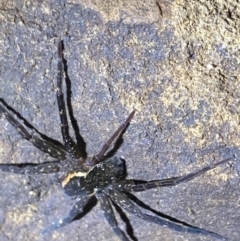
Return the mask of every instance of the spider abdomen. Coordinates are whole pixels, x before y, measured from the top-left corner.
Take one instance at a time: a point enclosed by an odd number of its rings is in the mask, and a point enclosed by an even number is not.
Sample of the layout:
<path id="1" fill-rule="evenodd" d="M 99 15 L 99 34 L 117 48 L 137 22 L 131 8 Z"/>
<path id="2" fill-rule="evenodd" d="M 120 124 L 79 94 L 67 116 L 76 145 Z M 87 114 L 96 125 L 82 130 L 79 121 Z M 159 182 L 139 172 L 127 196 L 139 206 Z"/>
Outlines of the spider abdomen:
<path id="1" fill-rule="evenodd" d="M 80 172 L 74 172 L 72 173 L 68 173 L 64 180 L 63 180 L 62 184 L 64 191 L 68 196 L 72 196 L 81 195 L 85 193 L 85 179 L 86 173 Z"/>

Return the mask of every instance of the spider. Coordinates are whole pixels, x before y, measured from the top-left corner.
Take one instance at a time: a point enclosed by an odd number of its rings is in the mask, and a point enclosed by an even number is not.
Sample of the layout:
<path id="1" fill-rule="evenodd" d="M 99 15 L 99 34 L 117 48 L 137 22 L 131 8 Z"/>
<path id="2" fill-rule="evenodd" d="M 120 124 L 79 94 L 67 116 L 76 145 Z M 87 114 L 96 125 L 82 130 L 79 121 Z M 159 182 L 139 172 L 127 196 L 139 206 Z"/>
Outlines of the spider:
<path id="1" fill-rule="evenodd" d="M 124 160 L 116 156 L 107 157 L 106 153 L 112 144 L 126 129 L 134 115 L 135 110 L 132 111 L 125 121 L 116 131 L 112 136 L 103 146 L 100 152 L 96 155 L 92 157 L 86 157 L 86 154 L 77 145 L 70 136 L 69 132 L 64 95 L 62 91 L 62 83 L 65 64 L 63 54 L 64 47 L 62 39 L 58 45 L 58 63 L 57 86 L 57 101 L 61 124 L 61 129 L 64 145 L 60 146 L 53 141 L 42 136 L 33 128 L 31 134 L 24 125 L 8 112 L 14 110 L 7 105 L 3 99 L 1 99 L 0 110 L 2 114 L 16 129 L 22 136 L 25 139 L 32 143 L 37 148 L 58 160 L 51 162 L 46 162 L 39 164 L 32 163 L 16 164 L 0 164 L 0 171 L 28 175 L 58 173 L 64 173 L 65 175 L 62 181 L 62 186 L 65 193 L 75 199 L 75 203 L 65 217 L 45 228 L 42 232 L 43 235 L 47 233 L 62 227 L 74 221 L 77 216 L 82 213 L 84 208 L 94 195 L 100 203 L 100 206 L 108 222 L 119 239 L 123 241 L 128 241 L 132 238 L 131 234 L 127 234 L 120 229 L 116 220 L 112 206 L 119 207 L 136 216 L 148 222 L 152 222 L 161 226 L 165 226 L 179 232 L 184 232 L 210 236 L 220 240 L 226 240 L 222 235 L 197 227 L 163 214 L 153 215 L 145 214 L 132 199 L 129 192 L 138 192 L 153 188 L 170 186 L 174 186 L 191 180 L 196 177 L 230 160 L 228 159 L 218 162 L 210 166 L 207 166 L 202 169 L 183 176 L 179 176 L 165 179 L 149 181 L 139 181 L 126 179 L 126 170 Z"/>

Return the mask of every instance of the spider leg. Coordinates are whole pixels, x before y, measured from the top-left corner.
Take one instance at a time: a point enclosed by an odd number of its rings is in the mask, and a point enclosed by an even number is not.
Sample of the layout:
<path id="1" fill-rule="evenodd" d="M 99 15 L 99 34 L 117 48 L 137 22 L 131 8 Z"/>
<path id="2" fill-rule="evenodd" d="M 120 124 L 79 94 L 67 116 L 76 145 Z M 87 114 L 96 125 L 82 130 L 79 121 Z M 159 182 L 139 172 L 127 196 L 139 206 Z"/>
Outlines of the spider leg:
<path id="1" fill-rule="evenodd" d="M 64 144 L 67 150 L 74 158 L 78 158 L 79 156 L 78 150 L 76 145 L 72 139 L 69 133 L 68 123 L 65 104 L 64 97 L 62 90 L 63 69 L 63 41 L 60 41 L 58 45 L 58 65 L 57 84 L 57 100 L 59 111 L 60 118 L 61 122 L 61 128 Z"/>
<path id="2" fill-rule="evenodd" d="M 17 174 L 27 174 L 31 175 L 38 174 L 44 174 L 55 173 L 60 171 L 60 162 L 56 161 L 58 162 L 47 163 L 39 164 L 0 164 L 0 171 L 5 172 L 9 172 Z"/>
<path id="3" fill-rule="evenodd" d="M 116 219 L 110 202 L 108 197 L 103 193 L 97 193 L 97 197 L 100 202 L 100 206 L 108 222 L 112 228 L 115 234 L 123 241 L 129 241 L 128 237 L 126 235 L 118 226 L 117 220 Z"/>
<path id="4" fill-rule="evenodd" d="M 69 212 L 67 217 L 63 218 L 56 222 L 51 224 L 50 226 L 46 228 L 40 233 L 45 234 L 51 232 L 68 224 L 72 222 L 76 216 L 82 212 L 84 207 L 87 203 L 91 197 L 92 196 L 79 196 L 76 202 Z"/>
<path id="5" fill-rule="evenodd" d="M 185 182 L 189 181 L 203 174 L 208 171 L 213 169 L 222 164 L 227 162 L 231 160 L 231 157 L 227 159 L 223 160 L 212 165 L 207 166 L 197 171 L 188 174 L 183 176 L 175 177 L 159 180 L 148 181 L 140 183 L 138 182 L 140 181 L 130 180 L 125 180 L 121 183 L 118 183 L 114 184 L 114 187 L 122 191 L 130 191 L 137 192 L 142 191 L 153 188 L 159 187 L 174 186 L 179 184 Z"/>
<path id="6" fill-rule="evenodd" d="M 183 232 L 199 234 L 210 236 L 214 237 L 220 240 L 227 240 L 224 237 L 216 233 L 203 229 L 196 227 L 181 221 L 171 221 L 167 219 L 167 218 L 154 216 L 143 213 L 131 200 L 119 191 L 115 189 L 109 189 L 109 193 L 108 193 L 111 200 L 121 207 L 127 211 L 144 220 L 148 222 L 151 222 L 157 224 L 161 226 L 164 226 L 179 232 Z"/>
<path id="7" fill-rule="evenodd" d="M 104 145 L 99 153 L 91 158 L 90 160 L 86 162 L 86 165 L 90 166 L 94 166 L 95 164 L 99 163 L 106 152 L 107 151 L 114 140 L 114 139 L 118 137 L 118 136 L 127 126 L 129 124 L 135 113 L 135 110 L 133 110 L 130 114 L 126 120 L 115 132 L 112 136 Z"/>
<path id="8" fill-rule="evenodd" d="M 18 121 L 10 114 L 7 111 L 1 104 L 0 107 L 0 111 L 3 115 L 16 129 L 23 137 L 25 139 L 29 141 L 36 147 L 46 153 L 55 158 L 61 159 L 65 159 L 66 158 L 66 154 L 64 150 L 50 142 L 51 141 L 43 140 L 42 138 L 38 137 L 36 131 L 33 132 L 33 134 L 30 134 L 22 124 Z"/>

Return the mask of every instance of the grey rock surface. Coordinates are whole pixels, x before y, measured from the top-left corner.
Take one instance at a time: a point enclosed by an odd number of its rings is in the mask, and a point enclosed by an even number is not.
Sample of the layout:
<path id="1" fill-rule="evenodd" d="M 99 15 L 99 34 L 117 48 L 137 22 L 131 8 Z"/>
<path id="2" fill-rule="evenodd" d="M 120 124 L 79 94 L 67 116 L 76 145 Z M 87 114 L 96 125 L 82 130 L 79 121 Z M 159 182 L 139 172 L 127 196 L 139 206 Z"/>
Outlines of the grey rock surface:
<path id="1" fill-rule="evenodd" d="M 90 1 L 14 1 L 0 3 L 0 97 L 41 132 L 61 142 L 60 123 L 56 100 L 57 46 L 59 40 L 63 39 L 65 47 L 64 55 L 67 62 L 72 94 L 72 107 L 82 136 L 87 144 L 88 156 L 98 153 L 104 143 L 135 107 L 137 112 L 131 124 L 124 135 L 124 141 L 117 153 L 126 160 L 129 177 L 145 180 L 158 179 L 182 175 L 223 159 L 232 157 L 233 161 L 187 183 L 174 187 L 149 190 L 135 195 L 141 200 L 156 210 L 186 222 L 218 233 L 233 241 L 240 240 L 240 190 L 239 183 L 240 161 L 240 110 L 239 7 L 239 3 L 231 1 L 148 1 Z M 62 191 L 56 175 L 36 176 L 22 176 L 0 173 L 0 240 L 25 241 L 53 240 L 57 241 L 74 240 L 85 241 L 118 240 L 102 214 L 98 205 L 85 217 L 47 236 L 40 236 L 41 230 L 65 215 L 73 203 Z M 20 136 L 16 131 L 2 116 L 0 122 L 0 163 L 38 163 L 54 160 L 34 147 Z M 167 241 L 180 240 L 213 240 L 208 237 L 181 233 L 140 220 L 132 215 L 128 215 L 138 240 Z M 120 228 L 125 229 L 124 223 L 118 217 Z"/>

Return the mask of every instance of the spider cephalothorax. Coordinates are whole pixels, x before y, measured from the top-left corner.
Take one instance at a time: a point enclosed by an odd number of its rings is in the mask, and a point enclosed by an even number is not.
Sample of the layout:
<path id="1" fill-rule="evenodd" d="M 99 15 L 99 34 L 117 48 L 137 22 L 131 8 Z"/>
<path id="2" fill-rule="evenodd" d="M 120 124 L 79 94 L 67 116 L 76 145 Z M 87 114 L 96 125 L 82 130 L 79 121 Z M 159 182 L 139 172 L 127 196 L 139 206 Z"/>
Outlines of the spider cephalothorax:
<path id="1" fill-rule="evenodd" d="M 57 87 L 57 100 L 61 124 L 61 128 L 64 145 L 59 145 L 42 135 L 35 129 L 30 133 L 25 126 L 18 121 L 8 110 L 13 110 L 0 98 L 0 112 L 17 130 L 23 137 L 39 149 L 57 159 L 53 162 L 37 164 L 30 163 L 18 164 L 0 164 L 0 170 L 4 172 L 12 172 L 12 173 L 33 175 L 37 174 L 60 173 L 65 175 L 62 185 L 66 194 L 75 198 L 75 203 L 66 217 L 51 225 L 42 232 L 43 234 L 64 226 L 72 222 L 83 210 L 92 196 L 96 196 L 108 222 L 117 236 L 124 241 L 128 241 L 132 236 L 128 236 L 119 228 L 112 208 L 112 204 L 124 209 L 142 219 L 181 232 L 193 233 L 210 236 L 219 239 L 224 240 L 225 238 L 216 233 L 190 225 L 184 222 L 163 214 L 158 216 L 153 216 L 142 212 L 138 205 L 133 202 L 127 192 L 136 192 L 163 186 L 174 186 L 180 183 L 188 181 L 230 160 L 231 159 L 224 160 L 195 172 L 182 176 L 174 177 L 166 179 L 150 181 L 138 181 L 125 179 L 126 175 L 125 163 L 123 159 L 115 156 L 106 158 L 105 154 L 114 140 L 120 135 L 130 122 L 135 112 L 133 110 L 126 120 L 106 143 L 98 154 L 91 158 L 87 157 L 82 148 L 76 145 L 69 134 L 65 103 L 62 91 L 63 67 L 63 42 L 60 41 L 58 47 L 58 64 Z"/>
<path id="2" fill-rule="evenodd" d="M 116 183 L 125 177 L 125 165 L 124 160 L 115 156 L 116 157 L 109 158 L 99 163 L 92 168 L 86 173 L 80 172 L 71 173 L 64 179 L 62 183 L 65 193 L 70 196 L 74 196 L 82 194 L 88 195 L 96 193 L 100 190 L 104 190 L 107 187 Z"/>

